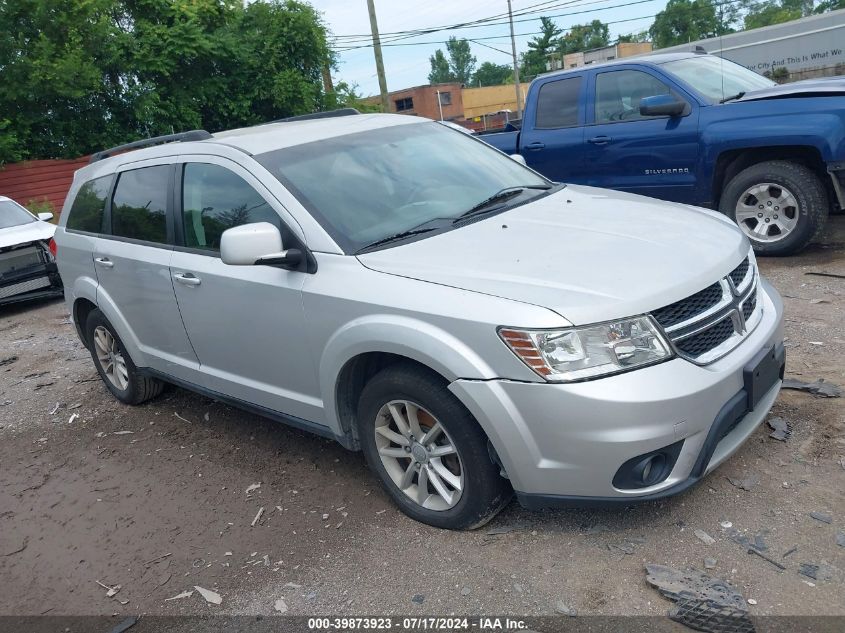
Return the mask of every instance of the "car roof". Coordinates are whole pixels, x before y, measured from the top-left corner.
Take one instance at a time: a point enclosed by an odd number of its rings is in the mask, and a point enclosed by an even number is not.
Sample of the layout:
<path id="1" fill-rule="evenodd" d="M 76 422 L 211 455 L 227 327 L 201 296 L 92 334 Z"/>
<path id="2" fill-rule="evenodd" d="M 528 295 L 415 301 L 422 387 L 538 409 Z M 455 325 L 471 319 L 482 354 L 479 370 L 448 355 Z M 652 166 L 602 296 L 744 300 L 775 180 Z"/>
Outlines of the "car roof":
<path id="1" fill-rule="evenodd" d="M 661 65 L 673 61 L 703 56 L 701 53 L 681 52 L 679 53 L 653 53 L 628 57 L 619 58 L 614 60 L 594 64 L 590 64 L 569 69 L 564 69 L 544 74 L 537 77 L 537 80 L 569 75 L 595 69 L 627 64 L 632 63 L 643 64 L 653 66 Z"/>

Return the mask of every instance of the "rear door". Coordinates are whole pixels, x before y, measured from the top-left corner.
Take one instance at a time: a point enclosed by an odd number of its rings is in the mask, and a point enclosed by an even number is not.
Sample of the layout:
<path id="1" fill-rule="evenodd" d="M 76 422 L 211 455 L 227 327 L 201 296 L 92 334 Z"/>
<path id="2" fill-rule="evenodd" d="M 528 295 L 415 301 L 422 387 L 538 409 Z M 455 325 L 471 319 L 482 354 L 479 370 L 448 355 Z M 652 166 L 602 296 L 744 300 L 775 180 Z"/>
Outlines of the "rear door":
<path id="1" fill-rule="evenodd" d="M 585 81 L 583 76 L 579 74 L 545 82 L 538 87 L 537 107 L 527 111 L 520 139 L 520 151 L 529 166 L 552 180 L 559 182 L 580 183 L 585 182 L 584 147 L 584 117 Z"/>
<path id="2" fill-rule="evenodd" d="M 589 174 L 586 182 L 591 185 L 616 189 L 679 202 L 692 202 L 695 196 L 697 162 L 699 150 L 698 118 L 700 109 L 694 99 L 671 88 L 660 75 L 650 69 L 625 68 L 596 72 L 591 78 L 588 123 L 586 130 L 586 156 Z M 677 117 L 660 116 L 646 117 L 639 113 L 640 102 L 643 98 L 670 93 L 687 103 L 685 114 Z"/>
<path id="3" fill-rule="evenodd" d="M 119 171 L 106 213 L 106 234 L 95 240 L 94 263 L 98 281 L 98 304 L 123 338 L 129 337 L 131 343 L 142 353 L 142 358 L 132 358 L 140 366 L 146 366 L 186 380 L 194 376 L 197 360 L 186 334 L 177 305 L 169 270 L 172 253 L 173 223 L 170 217 L 172 203 L 173 161 L 165 165 L 159 162 L 134 163 L 124 167 Z"/>

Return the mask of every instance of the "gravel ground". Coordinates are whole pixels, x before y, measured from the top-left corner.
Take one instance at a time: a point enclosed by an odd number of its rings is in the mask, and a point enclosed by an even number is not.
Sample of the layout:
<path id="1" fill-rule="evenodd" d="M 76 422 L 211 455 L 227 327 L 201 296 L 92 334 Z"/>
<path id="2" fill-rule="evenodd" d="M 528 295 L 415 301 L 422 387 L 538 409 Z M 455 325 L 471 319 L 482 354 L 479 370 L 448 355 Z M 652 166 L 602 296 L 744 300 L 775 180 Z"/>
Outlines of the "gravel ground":
<path id="1" fill-rule="evenodd" d="M 645 563 L 704 569 L 704 558 L 716 559 L 711 574 L 730 580 L 753 604 L 752 615 L 845 615 L 845 546 L 837 546 L 837 533 L 845 529 L 845 401 L 784 390 L 772 413 L 788 421 L 792 433 L 786 442 L 775 441 L 762 426 L 736 455 L 689 492 L 677 498 L 627 509 L 527 512 L 514 503 L 486 527 L 474 532 L 445 532 L 413 522 L 397 511 L 366 469 L 361 456 L 332 443 L 173 387 L 145 406 L 127 407 L 114 400 L 98 379 L 89 355 L 77 339 L 61 301 L 0 309 L 0 615 L 222 614 L 271 615 L 276 601 L 283 597 L 290 614 L 552 614 L 560 602 L 584 615 L 664 615 L 671 604 L 645 583 Z M 845 274 L 845 216 L 832 219 L 827 241 L 794 258 L 761 260 L 761 268 L 785 297 L 789 377 L 845 385 L 845 280 L 811 275 L 810 271 Z M 769 557 L 787 567 L 784 572 L 735 541 L 741 537 L 759 539 Z M 168 600 L 197 586 L 220 593 L 222 604 L 208 604 L 199 593 Z M 816 580 L 798 573 L 802 562 L 819 566 Z M 729 479 L 748 481 L 750 490 L 735 487 Z M 707 545 L 695 531 L 700 530 L 715 540 Z M 812 517 L 811 512 L 829 516 L 830 524 Z M 121 585 L 110 598 L 106 587 Z"/>

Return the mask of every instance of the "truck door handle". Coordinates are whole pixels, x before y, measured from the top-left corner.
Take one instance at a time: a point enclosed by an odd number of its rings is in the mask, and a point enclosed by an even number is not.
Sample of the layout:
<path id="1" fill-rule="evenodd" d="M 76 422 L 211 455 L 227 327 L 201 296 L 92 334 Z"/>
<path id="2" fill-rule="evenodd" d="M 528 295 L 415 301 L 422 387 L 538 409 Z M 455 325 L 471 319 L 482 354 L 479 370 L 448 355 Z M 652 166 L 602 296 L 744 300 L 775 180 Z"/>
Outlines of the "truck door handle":
<path id="1" fill-rule="evenodd" d="M 172 275 L 176 281 L 182 284 L 190 286 L 197 286 L 201 284 L 201 280 L 197 277 L 190 273 L 176 273 Z"/>
<path id="2" fill-rule="evenodd" d="M 94 263 L 104 268 L 114 268 L 114 263 L 107 257 L 98 257 L 94 259 Z"/>
<path id="3" fill-rule="evenodd" d="M 546 146 L 543 142 L 537 141 L 530 143 L 525 148 L 530 151 L 535 151 L 540 150 L 545 148 Z"/>
<path id="4" fill-rule="evenodd" d="M 597 136 L 592 138 L 587 141 L 590 143 L 596 145 L 604 145 L 610 143 L 613 139 L 611 137 L 602 135 L 603 136 Z"/>

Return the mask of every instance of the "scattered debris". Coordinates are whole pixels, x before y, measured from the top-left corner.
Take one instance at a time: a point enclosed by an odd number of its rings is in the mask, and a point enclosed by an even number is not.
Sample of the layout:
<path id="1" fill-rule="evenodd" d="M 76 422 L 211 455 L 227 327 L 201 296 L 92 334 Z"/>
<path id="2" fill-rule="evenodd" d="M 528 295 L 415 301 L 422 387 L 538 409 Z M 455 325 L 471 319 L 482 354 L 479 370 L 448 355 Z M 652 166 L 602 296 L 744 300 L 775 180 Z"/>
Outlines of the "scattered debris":
<path id="1" fill-rule="evenodd" d="M 261 486 L 261 482 L 250 485 L 247 489 L 246 488 L 245 494 L 249 495 L 252 492 L 260 488 Z"/>
<path id="2" fill-rule="evenodd" d="M 814 564 L 808 563 L 800 563 L 798 573 L 814 580 L 816 580 L 818 574 L 819 566 Z"/>
<path id="3" fill-rule="evenodd" d="M 753 606 L 757 604 L 757 601 L 755 600 L 756 599 L 751 598 L 747 599 L 748 604 Z"/>
<path id="4" fill-rule="evenodd" d="M 747 475 L 740 479 L 728 477 L 728 481 L 734 486 L 747 491 L 751 491 L 755 487 L 760 484 L 760 480 L 759 476 L 755 474 Z"/>
<path id="5" fill-rule="evenodd" d="M 669 618 L 694 629 L 715 633 L 730 631 L 737 633 L 753 633 L 754 627 L 749 617 L 745 601 L 741 594 L 725 580 L 715 578 L 696 570 L 690 570 L 685 572 L 661 565 L 651 564 L 646 566 L 647 582 L 659 590 L 662 595 L 677 603 L 676 607 L 669 612 Z"/>
<path id="6" fill-rule="evenodd" d="M 815 272 L 811 271 L 803 273 L 806 275 L 813 276 L 829 277 L 832 278 L 845 279 L 845 275 L 827 272 Z"/>
<path id="7" fill-rule="evenodd" d="M 218 605 L 222 603 L 222 598 L 219 594 L 215 592 L 198 586 L 194 586 L 194 589 L 200 593 L 205 600 L 209 603 L 213 604 Z"/>
<path id="8" fill-rule="evenodd" d="M 832 518 L 830 515 L 823 513 L 814 511 L 809 513 L 810 517 L 818 521 L 828 524 L 832 524 Z"/>
<path id="9" fill-rule="evenodd" d="M 118 431 L 113 433 L 113 435 L 123 435 L 134 434 L 134 431 L 128 430 L 121 430 L 123 431 Z M 74 416 L 78 416 L 78 414 L 74 414 Z"/>
<path id="10" fill-rule="evenodd" d="M 254 527 L 256 524 L 260 519 L 264 512 L 264 508 L 262 505 L 258 511 L 255 517 L 251 523 L 251 527 Z"/>
<path id="11" fill-rule="evenodd" d="M 59 409 L 60 407 L 60 403 L 58 402 L 56 402 L 54 407 L 49 411 L 49 415 L 55 415 Z"/>
<path id="12" fill-rule="evenodd" d="M 757 532 L 753 537 L 753 539 L 743 534 L 738 529 L 730 529 L 727 533 L 727 535 L 730 539 L 744 548 L 747 548 L 751 547 L 762 552 L 768 550 L 768 546 L 765 542 L 763 534 Z"/>
<path id="13" fill-rule="evenodd" d="M 695 529 L 694 533 L 697 538 L 707 545 L 712 545 L 717 541 L 704 531 L 699 529 Z"/>
<path id="14" fill-rule="evenodd" d="M 836 544 L 841 547 L 845 547 L 845 532 L 841 531 L 838 531 L 835 538 L 836 540 Z"/>
<path id="15" fill-rule="evenodd" d="M 471 591 L 469 587 L 465 586 L 461 589 L 461 594 L 462 596 L 466 596 L 470 595 Z"/>
<path id="16" fill-rule="evenodd" d="M 173 554 L 169 552 L 149 560 L 143 563 L 146 567 L 153 563 L 163 559 L 172 555 Z"/>
<path id="17" fill-rule="evenodd" d="M 577 610 L 569 606 L 562 601 L 558 601 L 555 606 L 556 613 L 567 616 L 572 617 L 577 617 Z"/>
<path id="18" fill-rule="evenodd" d="M 74 422 L 78 417 L 79 419 L 79 414 L 75 413 L 73 413 L 70 417 L 68 421 L 68 424 L 70 424 Z"/>
<path id="19" fill-rule="evenodd" d="M 515 531 L 521 528 L 515 525 L 509 525 L 505 526 L 495 527 L 487 530 L 485 533 L 487 536 L 491 536 L 507 534 L 514 531 Z"/>
<path id="20" fill-rule="evenodd" d="M 793 553 L 797 551 L 798 547 L 794 546 L 787 551 L 782 555 L 782 558 L 785 558 Z"/>
<path id="21" fill-rule="evenodd" d="M 302 585 L 291 582 L 289 582 L 284 585 L 285 588 L 298 589 L 302 588 Z"/>
<path id="22" fill-rule="evenodd" d="M 274 605 L 274 609 L 278 612 L 283 614 L 287 612 L 288 608 L 287 604 L 283 598 L 280 598 L 275 601 Z"/>
<path id="23" fill-rule="evenodd" d="M 14 355 L 1 359 L 0 360 L 0 367 L 6 366 L 11 364 L 17 361 L 18 360 L 18 356 Z"/>
<path id="24" fill-rule="evenodd" d="M 34 386 L 33 391 L 37 391 L 43 388 L 54 385 L 56 381 L 47 381 L 39 383 L 38 383 Z"/>
<path id="25" fill-rule="evenodd" d="M 754 554 L 758 556 L 776 567 L 782 571 L 786 569 L 786 567 L 780 563 L 771 558 L 759 550 L 753 547 L 749 547 L 747 550 L 748 554 Z"/>
<path id="26" fill-rule="evenodd" d="M 123 633 L 133 626 L 138 622 L 139 618 L 138 616 L 131 616 L 126 618 L 114 627 L 109 633 Z M 121 601 L 121 604 L 128 604 L 128 601 Z"/>
<path id="27" fill-rule="evenodd" d="M 794 379 L 784 379 L 782 386 L 783 389 L 790 389 L 804 391 L 820 397 L 824 397 L 837 398 L 841 396 L 842 392 L 841 388 L 830 383 L 825 382 L 822 378 L 812 383 L 808 383 Z"/>
<path id="28" fill-rule="evenodd" d="M 728 521 L 722 521 L 721 523 L 720 521 L 720 525 L 723 529 L 727 529 L 732 527 L 732 522 Z"/>
<path id="29" fill-rule="evenodd" d="M 166 598 L 165 601 L 169 601 L 174 600 L 190 597 L 193 595 L 194 591 L 190 590 L 188 590 L 169 598 Z"/>
<path id="30" fill-rule="evenodd" d="M 121 585 L 117 585 L 111 586 L 104 584 L 97 579 L 96 584 L 107 590 L 106 597 L 110 598 L 116 595 L 121 589 Z"/>
<path id="31" fill-rule="evenodd" d="M 24 537 L 23 541 L 20 547 L 10 551 L 3 553 L 3 556 L 10 556 L 19 553 L 23 551 L 27 548 L 28 544 L 28 537 Z"/>
<path id="32" fill-rule="evenodd" d="M 174 412 L 174 416 L 183 421 L 190 424 L 191 422 L 191 421 L 183 417 L 176 412 Z"/>
<path id="33" fill-rule="evenodd" d="M 717 565 L 717 559 L 713 558 L 705 558 L 704 561 L 704 565 L 705 569 L 715 569 Z"/>
<path id="34" fill-rule="evenodd" d="M 328 513 L 324 513 L 323 515 L 322 513 L 322 520 L 328 520 L 330 515 Z"/>
<path id="35" fill-rule="evenodd" d="M 425 599 L 424 595 L 420 594 L 415 594 L 411 599 L 415 604 L 419 604 L 419 605 L 423 604 L 423 603 Z"/>
<path id="36" fill-rule="evenodd" d="M 779 441 L 786 441 L 790 435 L 789 425 L 783 418 L 777 417 L 771 417 L 767 420 L 767 424 L 774 431 L 768 436 Z"/>

